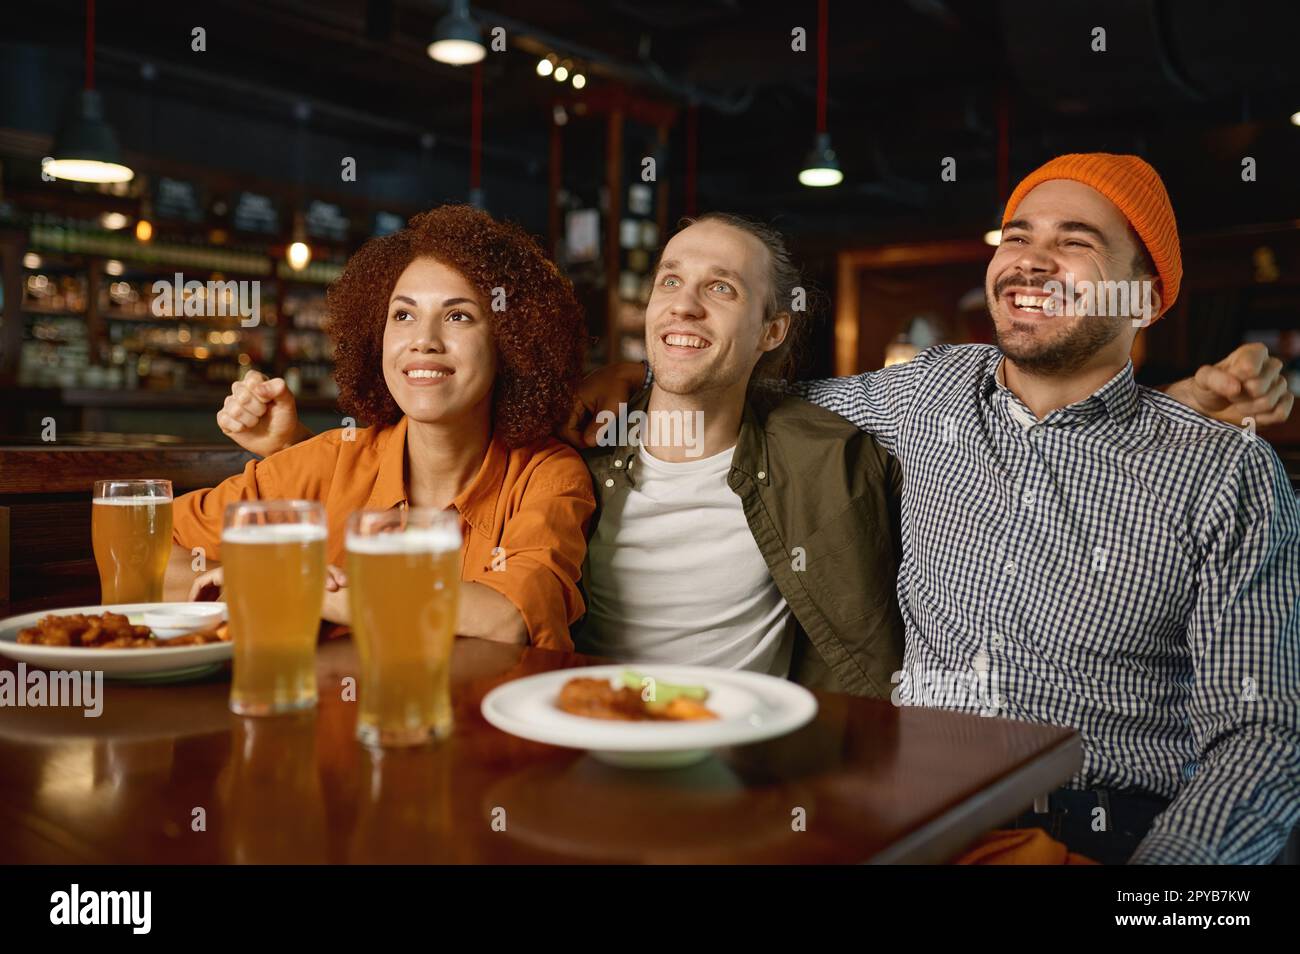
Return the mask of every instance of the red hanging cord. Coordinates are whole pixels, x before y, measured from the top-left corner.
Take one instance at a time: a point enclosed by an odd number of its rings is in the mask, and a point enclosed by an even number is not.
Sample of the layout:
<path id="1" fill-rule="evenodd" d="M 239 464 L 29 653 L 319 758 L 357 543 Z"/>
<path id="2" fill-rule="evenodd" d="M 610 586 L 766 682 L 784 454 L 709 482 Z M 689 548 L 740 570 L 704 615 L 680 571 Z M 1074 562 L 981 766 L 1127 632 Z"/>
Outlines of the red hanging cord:
<path id="1" fill-rule="evenodd" d="M 686 142 L 686 180 L 685 213 L 688 217 L 696 215 L 697 205 L 696 197 L 697 189 L 698 120 L 698 104 L 692 103 L 688 106 L 687 115 Z"/>
<path id="2" fill-rule="evenodd" d="M 479 189 L 481 184 L 482 122 L 482 111 L 483 107 L 482 96 L 482 61 L 473 65 L 472 93 L 471 144 L 471 189 Z"/>
<path id="3" fill-rule="evenodd" d="M 818 17 L 818 47 L 817 130 L 818 134 L 826 133 L 827 89 L 827 55 L 828 33 L 828 0 L 819 0 Z"/>
<path id="4" fill-rule="evenodd" d="M 997 200 L 999 204 L 1004 204 L 1009 197 L 1009 97 L 1005 84 L 1000 87 L 997 116 L 997 185 L 998 193 Z"/>
<path id="5" fill-rule="evenodd" d="M 95 5 L 94 0 L 87 0 L 86 9 L 85 71 L 84 85 L 86 90 L 92 90 L 94 86 L 93 78 L 94 64 L 94 33 Z"/>

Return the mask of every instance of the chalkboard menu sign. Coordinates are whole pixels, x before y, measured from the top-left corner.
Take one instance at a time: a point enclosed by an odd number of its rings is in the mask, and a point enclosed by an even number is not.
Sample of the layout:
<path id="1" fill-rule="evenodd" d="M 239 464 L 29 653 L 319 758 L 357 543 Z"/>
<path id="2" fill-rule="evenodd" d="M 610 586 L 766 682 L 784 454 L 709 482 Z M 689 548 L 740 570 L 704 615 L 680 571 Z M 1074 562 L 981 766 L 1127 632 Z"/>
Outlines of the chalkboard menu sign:
<path id="1" fill-rule="evenodd" d="M 279 215 L 274 203 L 270 197 L 252 192 L 241 192 L 237 195 L 232 220 L 234 228 L 241 231 L 276 235 L 279 231 Z"/>
<path id="2" fill-rule="evenodd" d="M 341 242 L 347 241 L 350 224 L 348 217 L 338 205 L 313 199 L 308 206 L 305 225 L 308 236 Z"/>
<path id="3" fill-rule="evenodd" d="M 399 215 L 383 211 L 379 211 L 375 213 L 372 232 L 373 237 L 378 237 L 394 233 L 405 226 L 405 218 Z"/>
<path id="4" fill-rule="evenodd" d="M 154 214 L 161 219 L 180 220 L 190 222 L 201 222 L 204 218 L 203 206 L 196 184 L 166 177 L 160 177 L 157 181 L 154 198 Z"/>

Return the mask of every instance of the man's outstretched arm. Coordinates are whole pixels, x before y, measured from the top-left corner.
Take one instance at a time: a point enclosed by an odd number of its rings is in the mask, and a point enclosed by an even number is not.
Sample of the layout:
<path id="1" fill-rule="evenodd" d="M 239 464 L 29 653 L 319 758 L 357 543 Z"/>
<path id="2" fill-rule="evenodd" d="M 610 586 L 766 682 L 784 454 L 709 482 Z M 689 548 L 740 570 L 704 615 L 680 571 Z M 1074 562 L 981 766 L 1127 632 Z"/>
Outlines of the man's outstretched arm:
<path id="1" fill-rule="evenodd" d="M 787 391 L 840 414 L 863 429 L 877 436 L 882 444 L 892 451 L 899 424 L 924 375 L 937 357 L 954 346 L 939 346 L 925 351 L 911 362 L 853 376 L 796 383 L 777 381 L 759 383 Z M 594 446 L 598 430 L 597 415 L 604 411 L 617 415 L 619 404 L 624 404 L 653 378 L 644 362 L 621 362 L 600 368 L 588 374 L 578 389 L 572 415 L 557 435 L 578 448 Z"/>
<path id="2" fill-rule="evenodd" d="M 1284 422 L 1288 418 L 1295 400 L 1281 371 L 1282 361 L 1269 355 L 1264 344 L 1252 343 L 1240 346 L 1219 362 L 1199 368 L 1194 376 L 1178 381 L 1162 390 L 1171 397 L 1203 415 L 1236 425 L 1250 419 L 1258 427 Z M 794 384 L 789 390 L 824 408 L 835 412 L 872 434 L 893 453 L 901 401 L 909 401 L 918 377 L 909 372 L 929 356 L 938 356 L 946 346 L 928 349 L 906 364 L 848 377 L 832 378 Z"/>
<path id="3" fill-rule="evenodd" d="M 1295 402 L 1280 371 L 1282 362 L 1269 356 L 1262 343 L 1241 346 L 1217 364 L 1202 366 L 1195 375 L 1167 387 L 1165 393 L 1200 413 L 1236 424 L 1249 417 L 1260 427 L 1286 420 Z M 848 376 L 788 384 L 787 390 L 848 419 L 893 451 L 904 410 L 908 407 L 929 364 L 951 346 L 937 346 L 904 364 Z M 245 449 L 263 458 L 314 435 L 299 422 L 294 398 L 282 379 L 269 379 L 254 370 L 234 385 L 216 419 L 221 431 Z M 602 411 L 617 413 L 619 403 L 626 403 L 650 378 L 644 362 L 621 362 L 595 369 L 579 385 L 572 413 L 557 435 L 577 447 L 594 446 L 598 428 L 595 417 Z"/>
<path id="4" fill-rule="evenodd" d="M 1174 801 L 1155 821 L 1129 863 L 1146 864 L 1227 864 L 1272 862 L 1300 817 L 1300 509 L 1280 461 L 1263 440 L 1251 437 L 1233 472 L 1211 499 L 1198 537 L 1206 555 L 1198 577 L 1198 595 L 1186 633 L 1194 664 L 1189 722 L 1196 745 L 1195 773 L 1182 786 Z"/>
<path id="5" fill-rule="evenodd" d="M 1282 360 L 1270 356 L 1265 345 L 1258 343 L 1250 343 L 1241 346 L 1217 363 L 1200 367 L 1194 376 L 1177 382 L 1164 389 L 1166 394 L 1206 416 L 1238 425 L 1250 419 L 1258 428 L 1286 421 L 1294 405 L 1294 397 L 1282 372 Z"/>

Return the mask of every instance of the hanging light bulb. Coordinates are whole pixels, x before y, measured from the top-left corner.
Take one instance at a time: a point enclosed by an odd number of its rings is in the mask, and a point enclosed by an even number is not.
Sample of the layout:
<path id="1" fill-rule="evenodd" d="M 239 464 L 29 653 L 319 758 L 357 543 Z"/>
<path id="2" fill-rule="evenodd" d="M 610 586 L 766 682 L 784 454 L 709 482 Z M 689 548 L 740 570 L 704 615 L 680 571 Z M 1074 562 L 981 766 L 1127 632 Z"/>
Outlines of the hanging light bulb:
<path id="1" fill-rule="evenodd" d="M 830 144 L 829 134 L 819 132 L 813 148 L 808 155 L 798 177 L 800 183 L 809 187 L 828 187 L 838 185 L 843 179 L 843 174 L 839 166 L 836 155 Z"/>
<path id="2" fill-rule="evenodd" d="M 816 136 L 813 148 L 808 155 L 798 176 L 798 181 L 805 186 L 818 188 L 836 186 L 844 179 L 835 151 L 831 147 L 826 121 L 827 85 L 828 0 L 819 0 L 817 37 L 818 41 L 817 112 Z"/>
<path id="3" fill-rule="evenodd" d="M 554 70 L 554 77 L 557 82 L 563 83 L 569 77 L 569 71 L 567 67 L 560 65 Z"/>
<path id="4" fill-rule="evenodd" d="M 152 240 L 154 232 L 152 221 L 152 210 L 150 200 L 146 197 L 141 201 L 140 213 L 135 226 L 135 234 L 136 240 L 142 243 L 146 243 Z"/>
<path id="5" fill-rule="evenodd" d="M 97 91 L 87 89 L 80 91 L 73 111 L 65 121 L 56 137 L 52 156 L 42 164 L 43 171 L 56 179 L 96 183 L 113 183 L 130 181 L 135 172 L 122 162 L 120 150 L 114 131 L 104 120 L 101 100 Z"/>
<path id="6" fill-rule="evenodd" d="M 467 65 L 479 62 L 485 57 L 486 53 L 478 23 L 470 16 L 468 0 L 453 0 L 451 11 L 437 22 L 434 39 L 427 48 L 428 55 L 437 61 L 451 65 Z"/>
<path id="7" fill-rule="evenodd" d="M 286 260 L 290 267 L 296 271 L 303 271 L 311 261 L 311 248 L 307 243 L 300 241 L 294 241 L 289 246 L 287 251 Z"/>
<path id="8" fill-rule="evenodd" d="M 572 84 L 574 88 L 579 90 L 584 88 L 586 84 L 586 79 L 584 75 L 580 73 L 574 73 L 572 79 Z"/>
<path id="9" fill-rule="evenodd" d="M 536 69 L 538 75 L 542 77 L 547 77 L 554 71 L 554 56 L 549 56 L 539 60 Z"/>
<path id="10" fill-rule="evenodd" d="M 310 262 L 312 255 L 310 246 L 306 243 L 301 241 L 295 241 L 289 245 L 287 252 L 287 262 L 292 269 L 299 271 L 305 269 Z"/>
<path id="11" fill-rule="evenodd" d="M 297 212 L 292 235 L 292 240 L 287 249 L 286 260 L 291 269 L 298 271 L 305 269 L 312 259 L 312 250 L 306 240 L 305 227 L 302 214 Z"/>
<path id="12" fill-rule="evenodd" d="M 72 111 L 67 115 L 55 138 L 51 156 L 41 163 L 43 172 L 56 179 L 98 183 L 126 182 L 133 178 L 135 172 L 123 162 L 116 135 L 104 119 L 102 100 L 93 86 L 94 0 L 86 0 L 86 65 L 84 87 L 77 95 Z"/>
<path id="13" fill-rule="evenodd" d="M 999 206 L 989 222 L 990 228 L 984 232 L 982 237 L 985 244 L 994 247 L 1000 246 L 1002 239 L 1002 226 L 1004 206 Z"/>
<path id="14" fill-rule="evenodd" d="M 1293 125 L 1300 126 L 1300 111 L 1297 111 L 1290 116 L 1290 121 Z"/>

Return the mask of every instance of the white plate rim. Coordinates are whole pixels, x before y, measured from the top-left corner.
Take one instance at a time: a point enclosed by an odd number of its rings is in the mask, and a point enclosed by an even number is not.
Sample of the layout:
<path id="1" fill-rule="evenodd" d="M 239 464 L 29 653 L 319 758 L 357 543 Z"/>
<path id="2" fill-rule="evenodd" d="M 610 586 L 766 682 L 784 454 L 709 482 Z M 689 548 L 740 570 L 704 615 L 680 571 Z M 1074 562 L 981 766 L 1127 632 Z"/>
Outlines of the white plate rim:
<path id="1" fill-rule="evenodd" d="M 817 699 L 806 688 L 786 679 L 754 672 L 672 664 L 632 663 L 563 668 L 512 680 L 488 691 L 479 708 L 486 722 L 503 731 L 524 739 L 569 748 L 609 752 L 667 752 L 700 749 L 713 749 L 754 743 L 788 734 L 812 722 L 818 711 Z M 698 684 L 727 684 L 759 697 L 770 717 L 760 726 L 741 719 L 673 724 L 605 721 L 555 711 L 555 715 L 563 718 L 558 728 L 520 719 L 504 708 L 516 698 L 558 688 L 571 677 L 606 678 L 630 670 L 671 683 Z"/>

